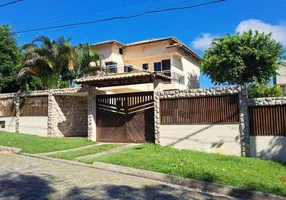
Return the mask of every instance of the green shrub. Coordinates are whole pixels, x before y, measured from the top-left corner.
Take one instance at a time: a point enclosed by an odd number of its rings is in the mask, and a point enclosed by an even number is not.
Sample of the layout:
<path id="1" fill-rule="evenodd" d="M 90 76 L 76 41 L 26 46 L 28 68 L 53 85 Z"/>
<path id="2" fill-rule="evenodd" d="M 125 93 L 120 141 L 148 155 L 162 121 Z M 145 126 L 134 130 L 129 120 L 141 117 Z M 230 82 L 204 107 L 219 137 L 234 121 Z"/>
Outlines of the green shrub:
<path id="1" fill-rule="evenodd" d="M 260 83 L 255 83 L 249 86 L 249 97 L 253 98 L 264 97 L 278 97 L 283 95 L 283 90 L 280 86 L 276 85 L 270 86 L 272 85 Z"/>

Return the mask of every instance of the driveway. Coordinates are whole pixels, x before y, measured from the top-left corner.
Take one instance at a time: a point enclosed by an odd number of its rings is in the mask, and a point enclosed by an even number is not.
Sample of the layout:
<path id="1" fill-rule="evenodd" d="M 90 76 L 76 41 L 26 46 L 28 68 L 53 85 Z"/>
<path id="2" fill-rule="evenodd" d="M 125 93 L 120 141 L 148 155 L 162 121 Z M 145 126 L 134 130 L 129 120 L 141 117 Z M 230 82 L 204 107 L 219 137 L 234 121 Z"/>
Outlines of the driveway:
<path id="1" fill-rule="evenodd" d="M 76 199 L 157 199 L 219 199 L 231 199 L 221 195 L 206 193 L 174 185 L 164 183 L 142 178 L 101 170 L 95 169 L 91 167 L 69 164 L 21 155 L 7 154 L 0 154 L 0 199 Z"/>

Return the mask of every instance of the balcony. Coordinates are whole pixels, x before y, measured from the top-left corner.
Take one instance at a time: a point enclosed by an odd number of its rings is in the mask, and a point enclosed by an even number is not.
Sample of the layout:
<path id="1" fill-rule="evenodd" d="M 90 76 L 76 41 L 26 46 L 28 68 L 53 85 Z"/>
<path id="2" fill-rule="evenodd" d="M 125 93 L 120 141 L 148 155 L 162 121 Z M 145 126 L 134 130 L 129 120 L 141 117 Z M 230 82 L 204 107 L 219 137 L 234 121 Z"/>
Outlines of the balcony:
<path id="1" fill-rule="evenodd" d="M 128 64 L 113 64 L 105 67 L 104 70 L 107 75 L 109 74 L 124 73 L 130 73 L 147 71 L 135 66 Z M 171 83 L 178 83 L 184 85 L 185 83 L 185 75 L 184 77 L 183 73 L 179 73 L 178 71 L 172 70 L 164 70 L 160 71 L 157 71 L 155 72 L 163 74 L 172 78 Z"/>

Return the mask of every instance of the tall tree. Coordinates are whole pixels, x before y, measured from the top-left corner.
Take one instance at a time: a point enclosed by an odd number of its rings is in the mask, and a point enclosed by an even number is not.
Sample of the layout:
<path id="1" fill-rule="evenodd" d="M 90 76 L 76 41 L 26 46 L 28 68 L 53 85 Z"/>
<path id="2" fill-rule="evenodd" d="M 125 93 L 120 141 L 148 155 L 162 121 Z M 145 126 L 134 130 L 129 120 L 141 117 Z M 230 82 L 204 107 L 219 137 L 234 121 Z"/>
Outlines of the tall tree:
<path id="1" fill-rule="evenodd" d="M 73 78 L 77 78 L 88 75 L 96 75 L 98 71 L 100 71 L 102 70 L 101 61 L 100 63 L 101 58 L 92 48 L 88 43 L 83 43 L 85 44 L 80 44 L 76 47 L 74 49 L 74 61 L 75 65 L 74 67 L 75 73 L 75 77 Z"/>
<path id="2" fill-rule="evenodd" d="M 71 39 L 70 38 L 66 39 L 62 37 L 55 41 L 48 38 L 44 36 L 40 36 L 32 41 L 31 43 L 23 45 L 22 49 L 24 56 L 23 64 L 18 76 L 20 79 L 24 76 L 32 75 L 36 76 L 40 78 L 43 84 L 46 89 L 54 88 L 58 88 L 62 86 L 66 86 L 68 80 L 63 79 L 69 71 L 68 67 L 71 60 L 69 56 L 72 48 L 70 43 Z"/>
<path id="3" fill-rule="evenodd" d="M 0 92 L 14 92 L 18 90 L 19 88 L 16 82 L 16 79 L 17 75 L 20 65 L 20 53 L 17 46 L 17 42 L 15 37 L 12 33 L 12 28 L 6 25 L 2 25 L 1 27 L 0 25 Z"/>
<path id="4" fill-rule="evenodd" d="M 46 89 L 68 87 L 72 86 L 72 82 L 74 78 L 81 77 L 87 73 L 91 62 L 95 62 L 100 59 L 96 53 L 92 52 L 90 47 L 88 44 L 80 45 L 77 47 L 73 47 L 71 44 L 71 38 L 66 39 L 63 37 L 61 37 L 56 40 L 52 40 L 44 36 L 40 36 L 34 40 L 30 44 L 23 45 L 22 49 L 24 54 L 24 63 L 20 71 L 18 76 L 19 78 L 24 77 L 28 75 L 32 75 L 36 76 L 40 78 L 43 84 Z"/>
<path id="5" fill-rule="evenodd" d="M 270 77 L 275 76 L 279 67 L 279 61 L 284 58 L 283 54 L 285 51 L 282 45 L 271 38 L 271 34 L 260 33 L 257 31 L 253 32 L 251 30 L 242 34 L 238 33 L 234 35 L 227 35 L 213 40 L 212 45 L 205 53 L 201 66 L 202 71 L 205 75 L 209 76 L 213 83 L 218 84 L 241 84 L 255 82 L 261 83 L 268 82 Z"/>

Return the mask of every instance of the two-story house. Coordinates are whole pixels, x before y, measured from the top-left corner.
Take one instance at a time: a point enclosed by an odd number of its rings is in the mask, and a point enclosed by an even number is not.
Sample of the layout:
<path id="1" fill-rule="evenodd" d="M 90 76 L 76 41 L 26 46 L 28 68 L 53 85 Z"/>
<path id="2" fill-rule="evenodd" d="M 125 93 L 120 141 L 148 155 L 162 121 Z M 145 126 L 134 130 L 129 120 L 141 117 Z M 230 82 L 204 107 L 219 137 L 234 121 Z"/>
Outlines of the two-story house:
<path id="1" fill-rule="evenodd" d="M 286 92 L 286 61 L 284 61 L 281 65 L 277 72 L 279 74 L 275 76 L 273 80 L 274 80 L 274 84 L 279 85 L 284 91 L 285 94 Z"/>
<path id="2" fill-rule="evenodd" d="M 102 56 L 102 65 L 105 66 L 108 73 L 131 73 L 135 71 L 148 71 L 160 73 L 171 77 L 172 81 L 165 83 L 163 89 L 165 90 L 199 88 L 200 84 L 200 65 L 201 57 L 198 55 L 184 44 L 174 37 L 166 37 L 168 38 L 151 39 L 127 44 L 123 44 L 115 40 L 102 42 L 93 45 L 94 51 Z M 128 92 L 151 91 L 153 86 L 152 84 L 143 84 L 141 85 L 134 85 L 111 87 L 104 89 L 107 91 L 118 93 L 124 92 Z"/>

